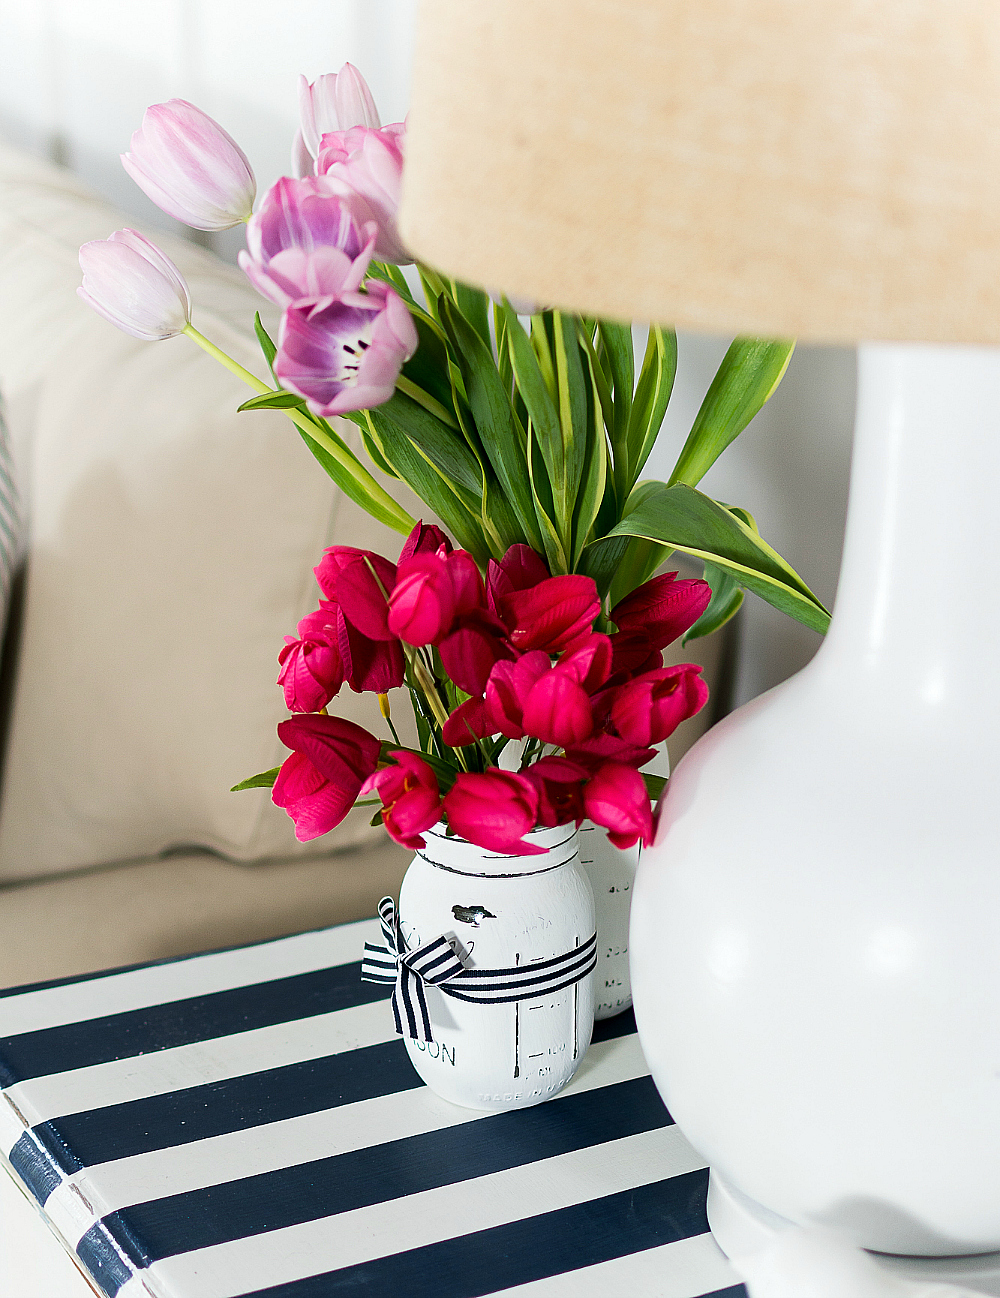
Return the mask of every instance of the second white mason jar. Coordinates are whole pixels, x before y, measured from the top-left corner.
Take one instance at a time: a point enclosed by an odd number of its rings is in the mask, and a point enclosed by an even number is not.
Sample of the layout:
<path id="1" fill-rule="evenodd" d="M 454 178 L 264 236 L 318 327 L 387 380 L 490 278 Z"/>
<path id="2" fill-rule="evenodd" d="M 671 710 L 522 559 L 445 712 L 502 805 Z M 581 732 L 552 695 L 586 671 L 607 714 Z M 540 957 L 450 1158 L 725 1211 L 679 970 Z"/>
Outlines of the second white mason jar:
<path id="1" fill-rule="evenodd" d="M 580 865 L 578 835 L 573 825 L 536 829 L 525 840 L 546 850 L 544 855 L 504 856 L 447 834 L 444 824 L 424 833 L 426 847 L 417 853 L 402 882 L 399 902 L 400 930 L 410 951 L 442 935 L 449 939 L 467 969 L 509 969 L 551 960 L 589 943 L 595 931 L 594 902 L 590 884 Z M 589 973 L 571 985 L 534 999 L 495 1004 L 470 1003 L 450 996 L 435 986 L 424 987 L 434 1040 L 426 1042 L 404 1037 L 407 1052 L 421 1078 L 442 1097 L 463 1106 L 497 1111 L 531 1106 L 551 1098 L 571 1079 L 589 1046 L 594 1020 L 594 974 Z"/>

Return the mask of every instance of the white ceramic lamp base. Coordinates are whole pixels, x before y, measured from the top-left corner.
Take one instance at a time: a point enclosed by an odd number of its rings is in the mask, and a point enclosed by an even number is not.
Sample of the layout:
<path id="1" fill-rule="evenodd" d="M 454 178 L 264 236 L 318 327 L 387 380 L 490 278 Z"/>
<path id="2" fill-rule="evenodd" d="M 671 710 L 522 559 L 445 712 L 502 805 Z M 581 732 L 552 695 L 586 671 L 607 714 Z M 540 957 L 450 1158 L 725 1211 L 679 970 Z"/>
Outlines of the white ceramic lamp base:
<path id="1" fill-rule="evenodd" d="M 726 1255 L 734 1259 L 751 1255 L 768 1245 L 778 1232 L 792 1228 L 794 1224 L 727 1185 L 714 1171 L 710 1176 L 708 1199 L 708 1220 L 715 1240 Z M 929 1283 L 955 1284 L 996 1298 L 1000 1293 L 1000 1253 L 952 1257 L 919 1257 L 872 1253 L 872 1257 L 888 1271 L 897 1276 Z"/>
<path id="2" fill-rule="evenodd" d="M 725 1180 L 790 1222 L 824 1224 L 872 1251 L 935 1258 L 1000 1251 L 1000 836 L 997 819 L 1000 783 L 1000 634 L 998 492 L 1000 481 L 1000 349 L 877 344 L 860 350 L 858 411 L 847 534 L 834 620 L 817 657 L 799 675 L 726 718 L 691 749 L 670 781 L 656 844 L 641 855 L 632 906 L 630 946 L 634 1007 L 644 1053 L 665 1103 L 690 1142 Z"/>

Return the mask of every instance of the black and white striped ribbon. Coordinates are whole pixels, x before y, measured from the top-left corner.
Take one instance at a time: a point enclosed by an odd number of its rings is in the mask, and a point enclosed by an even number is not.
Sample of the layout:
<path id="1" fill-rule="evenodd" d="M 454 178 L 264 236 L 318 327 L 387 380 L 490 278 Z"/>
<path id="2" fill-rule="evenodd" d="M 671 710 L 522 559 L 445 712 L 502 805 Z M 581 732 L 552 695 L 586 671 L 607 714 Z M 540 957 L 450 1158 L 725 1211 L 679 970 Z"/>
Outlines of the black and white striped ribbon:
<path id="1" fill-rule="evenodd" d="M 392 897 L 384 897 L 379 904 L 379 915 L 385 940 L 384 945 L 365 944 L 361 975 L 364 981 L 394 985 L 392 1003 L 397 1033 L 428 1043 L 433 1040 L 423 984 L 435 985 L 445 994 L 464 1001 L 482 1004 L 499 1004 L 540 997 L 570 987 L 593 971 L 597 962 L 597 934 L 563 954 L 543 961 L 504 968 L 484 969 L 465 968 L 448 940 L 442 935 L 412 951 L 407 950 Z"/>

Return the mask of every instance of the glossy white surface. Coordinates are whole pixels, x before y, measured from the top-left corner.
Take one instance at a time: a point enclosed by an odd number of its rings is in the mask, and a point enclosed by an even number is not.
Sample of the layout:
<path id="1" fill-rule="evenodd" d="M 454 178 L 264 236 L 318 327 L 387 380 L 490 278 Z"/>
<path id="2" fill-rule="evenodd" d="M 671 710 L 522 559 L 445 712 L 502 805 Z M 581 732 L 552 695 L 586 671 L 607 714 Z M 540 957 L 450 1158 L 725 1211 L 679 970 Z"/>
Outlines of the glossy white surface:
<path id="1" fill-rule="evenodd" d="M 400 924 L 410 950 L 443 934 L 453 940 L 467 968 L 505 968 L 558 957 L 587 941 L 595 931 L 593 893 L 579 861 L 578 834 L 572 825 L 532 831 L 527 840 L 549 850 L 547 855 L 499 856 L 462 840 L 445 838 L 443 825 L 424 835 L 427 846 L 417 854 L 402 881 L 399 904 Z M 464 1002 L 428 986 L 426 993 L 434 1041 L 429 1043 L 403 1038 L 409 1056 L 420 1077 L 443 1098 L 465 1106 L 497 1111 L 534 1105 L 554 1096 L 573 1076 L 589 1046 L 594 1020 L 594 973 L 574 985 L 537 999 L 492 1005 Z"/>
<path id="2" fill-rule="evenodd" d="M 642 856 L 633 904 L 631 943 L 633 991 L 642 1044 L 663 1098 L 688 1137 L 730 1184 L 780 1216 L 836 1226 L 867 1247 L 898 1253 L 942 1254 L 1000 1250 L 1000 849 L 996 823 L 1000 681 L 996 670 L 1000 607 L 994 593 L 1000 548 L 993 534 L 1000 467 L 1000 353 L 990 349 L 871 345 L 862 349 L 855 454 L 844 561 L 834 623 L 819 654 L 801 674 L 721 722 L 681 763 L 671 782 L 657 845 Z"/>

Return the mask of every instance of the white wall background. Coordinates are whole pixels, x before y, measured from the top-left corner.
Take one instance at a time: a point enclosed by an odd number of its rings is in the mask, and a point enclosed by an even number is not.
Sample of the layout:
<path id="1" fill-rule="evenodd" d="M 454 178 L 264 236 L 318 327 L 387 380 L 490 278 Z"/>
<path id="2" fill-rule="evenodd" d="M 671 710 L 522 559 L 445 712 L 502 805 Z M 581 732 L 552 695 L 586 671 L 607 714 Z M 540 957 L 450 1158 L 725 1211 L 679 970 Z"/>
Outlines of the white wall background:
<path id="1" fill-rule="evenodd" d="M 251 0 L 0 0 L 0 132 L 11 142 L 69 166 L 135 220 L 162 229 L 174 226 L 129 180 L 118 161 L 147 104 L 177 96 L 194 101 L 223 124 L 251 157 L 261 190 L 286 171 L 297 116 L 296 79 L 301 71 L 311 79 L 350 60 L 362 70 L 373 90 L 384 121 L 401 120 L 407 109 L 416 0 L 286 0 L 282 6 Z M 829 604 L 834 595 L 841 549 L 854 400 L 854 353 L 839 349 L 799 348 L 777 396 L 705 480 L 706 491 L 754 512 L 763 533 Z M 743 650 L 735 695 L 742 702 L 786 677 L 809 660 L 819 638 L 749 595 L 742 616 Z M 648 470 L 651 477 L 666 475 L 729 341 L 688 336 L 681 338 L 678 380 L 664 429 Z M 239 230 L 219 236 L 196 236 L 232 261 L 242 240 Z"/>

